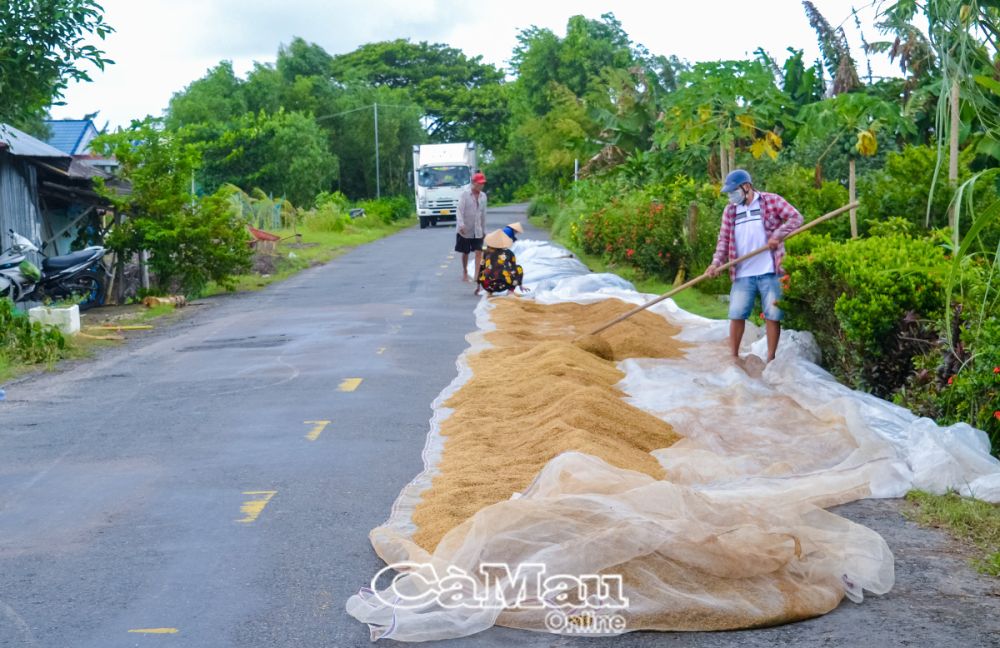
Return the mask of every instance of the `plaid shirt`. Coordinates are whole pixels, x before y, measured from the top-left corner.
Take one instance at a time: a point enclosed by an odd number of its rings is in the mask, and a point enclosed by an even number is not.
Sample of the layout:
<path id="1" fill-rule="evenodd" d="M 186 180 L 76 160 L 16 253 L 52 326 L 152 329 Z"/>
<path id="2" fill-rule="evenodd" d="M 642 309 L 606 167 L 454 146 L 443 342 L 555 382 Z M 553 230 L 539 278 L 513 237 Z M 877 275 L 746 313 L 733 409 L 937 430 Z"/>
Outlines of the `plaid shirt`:
<path id="1" fill-rule="evenodd" d="M 775 236 L 782 240 L 790 233 L 803 224 L 803 217 L 796 209 L 778 194 L 756 191 L 759 196 L 762 215 L 762 221 L 768 240 Z M 735 230 L 736 205 L 730 204 L 724 210 L 716 249 L 713 258 L 713 264 L 720 265 L 737 258 Z M 776 274 L 781 277 L 785 272 L 781 264 L 786 252 L 783 241 L 777 249 L 771 251 Z M 730 280 L 735 281 L 736 265 L 729 267 Z"/>

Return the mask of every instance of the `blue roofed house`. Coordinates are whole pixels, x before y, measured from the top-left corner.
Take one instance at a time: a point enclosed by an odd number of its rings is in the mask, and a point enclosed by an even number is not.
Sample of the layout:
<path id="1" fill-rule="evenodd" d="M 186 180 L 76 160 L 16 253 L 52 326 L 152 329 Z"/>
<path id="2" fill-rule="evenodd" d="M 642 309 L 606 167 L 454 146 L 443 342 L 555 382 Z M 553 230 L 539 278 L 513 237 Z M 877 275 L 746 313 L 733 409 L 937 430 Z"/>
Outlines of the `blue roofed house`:
<path id="1" fill-rule="evenodd" d="M 117 163 L 113 160 L 94 155 L 90 148 L 91 141 L 100 134 L 92 119 L 86 118 L 77 120 L 68 119 L 60 120 L 46 120 L 45 124 L 51 133 L 47 141 L 49 145 L 70 155 L 82 163 L 110 173 L 117 167 Z"/>
<path id="2" fill-rule="evenodd" d="M 47 141 L 48 144 L 70 155 L 84 155 L 89 153 L 89 144 L 99 133 L 92 120 L 88 119 L 74 120 L 49 120 L 45 122 L 49 129 L 51 134 Z"/>

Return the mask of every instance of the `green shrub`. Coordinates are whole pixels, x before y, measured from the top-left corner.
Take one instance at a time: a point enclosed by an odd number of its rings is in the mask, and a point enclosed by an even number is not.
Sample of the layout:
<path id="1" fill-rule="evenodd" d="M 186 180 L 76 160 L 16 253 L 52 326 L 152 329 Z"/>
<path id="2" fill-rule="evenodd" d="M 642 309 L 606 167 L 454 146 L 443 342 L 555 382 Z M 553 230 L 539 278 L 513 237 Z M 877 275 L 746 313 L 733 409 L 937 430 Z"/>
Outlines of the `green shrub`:
<path id="1" fill-rule="evenodd" d="M 981 329 L 967 325 L 962 328 L 965 339 L 961 348 L 966 354 L 956 373 L 944 379 L 944 384 L 937 394 L 941 422 L 948 423 L 964 421 L 989 433 L 994 453 L 1000 451 L 1000 322 L 994 317 L 983 322 Z"/>
<path id="2" fill-rule="evenodd" d="M 316 208 L 303 213 L 302 218 L 302 225 L 304 229 L 315 232 L 342 232 L 352 222 L 349 214 L 341 211 L 335 203 L 330 202 L 318 203 Z"/>
<path id="3" fill-rule="evenodd" d="M 995 314 L 1000 308 L 1000 290 L 996 283 L 996 262 L 991 259 L 965 258 L 962 265 L 961 289 L 952 294 L 956 301 L 952 310 L 948 335 L 940 334 L 929 350 L 914 360 L 914 370 L 905 387 L 896 394 L 895 401 L 921 415 L 933 418 L 944 424 L 964 421 L 989 433 L 994 453 L 1000 451 L 1000 323 Z"/>
<path id="4" fill-rule="evenodd" d="M 890 395 L 905 383 L 912 370 L 913 358 L 927 350 L 927 343 L 918 335 L 900 336 L 901 331 L 940 316 L 944 307 L 944 283 L 947 272 L 947 262 L 943 250 L 931 241 L 896 235 L 858 239 L 840 243 L 814 236 L 800 242 L 799 253 L 789 255 L 784 264 L 789 274 L 782 302 L 790 328 L 813 331 L 822 351 L 823 365 L 846 384 L 884 396 Z"/>
<path id="5" fill-rule="evenodd" d="M 769 176 L 761 178 L 757 184 L 765 191 L 779 194 L 795 207 L 804 217 L 807 222 L 847 204 L 849 200 L 847 189 L 836 182 L 824 181 L 818 190 L 815 186 L 815 170 L 793 165 L 788 165 Z M 816 227 L 813 231 L 820 233 L 828 233 L 836 239 L 847 239 L 850 235 L 849 218 L 845 215 Z"/>
<path id="6" fill-rule="evenodd" d="M 558 200 L 553 194 L 544 194 L 533 197 L 527 209 L 528 217 L 539 217 L 544 218 L 546 223 L 549 223 L 551 218 L 558 208 Z"/>
<path id="7" fill-rule="evenodd" d="M 66 345 L 65 339 L 57 328 L 30 322 L 27 315 L 15 309 L 14 305 L 8 298 L 0 298 L 0 358 L 3 364 L 10 362 L 19 362 L 29 364 L 57 361 Z"/>
<path id="8" fill-rule="evenodd" d="M 339 190 L 334 192 L 322 192 L 316 196 L 315 203 L 317 208 L 325 206 L 331 207 L 340 212 L 346 212 L 350 207 L 350 200 Z"/>
<path id="9" fill-rule="evenodd" d="M 930 203 L 930 228 L 940 228 L 948 226 L 948 210 L 955 190 L 948 185 L 946 161 L 938 171 L 937 183 L 933 183 L 937 162 L 937 149 L 927 146 L 909 146 L 897 153 L 889 153 L 884 169 L 859 177 L 858 186 L 860 228 L 862 232 L 868 231 L 874 224 L 895 217 L 904 219 L 923 229 L 927 229 L 928 196 L 933 185 L 934 189 Z M 975 190 L 975 202 L 983 207 L 997 200 L 997 191 L 993 183 L 980 183 Z M 962 155 L 959 166 L 959 182 L 963 182 L 972 176 L 967 163 L 967 155 Z M 969 222 L 960 223 L 963 232 L 968 229 Z"/>
<path id="10" fill-rule="evenodd" d="M 387 224 L 413 217 L 416 213 L 411 198 L 404 196 L 395 196 L 358 202 L 356 206 L 365 210 L 365 218 L 374 218 L 382 223 Z"/>

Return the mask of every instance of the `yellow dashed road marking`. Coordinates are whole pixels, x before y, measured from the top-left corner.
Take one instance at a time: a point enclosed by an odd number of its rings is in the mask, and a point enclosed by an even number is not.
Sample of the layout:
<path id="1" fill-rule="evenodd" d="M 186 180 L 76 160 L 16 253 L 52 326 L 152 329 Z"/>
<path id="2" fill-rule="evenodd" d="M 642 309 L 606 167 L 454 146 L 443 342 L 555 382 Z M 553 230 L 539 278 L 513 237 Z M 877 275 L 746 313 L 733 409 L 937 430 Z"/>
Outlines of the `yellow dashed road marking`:
<path id="1" fill-rule="evenodd" d="M 404 309 L 402 313 L 403 316 L 412 316 L 415 312 L 411 309 Z"/>
<path id="2" fill-rule="evenodd" d="M 146 628 L 142 629 L 132 629 L 128 630 L 129 633 L 148 634 L 176 634 L 179 632 L 177 628 Z"/>
<path id="3" fill-rule="evenodd" d="M 330 425 L 330 420 L 318 420 L 314 421 L 304 421 L 304 424 L 310 424 L 314 425 L 311 431 L 304 437 L 310 441 L 316 441 L 324 430 L 326 426 Z"/>
<path id="4" fill-rule="evenodd" d="M 384 347 L 380 347 L 379 349 L 378 347 L 377 353 L 378 355 L 382 355 L 386 350 L 388 348 Z"/>
<path id="5" fill-rule="evenodd" d="M 278 491 L 246 491 L 242 494 L 247 495 L 263 496 L 263 498 L 251 500 L 244 503 L 241 507 L 241 511 L 245 517 L 236 521 L 242 523 L 253 523 L 260 515 L 270 500 Z"/>
<path id="6" fill-rule="evenodd" d="M 343 380 L 338 387 L 338 391 L 345 392 L 352 392 L 356 390 L 363 380 L 362 378 L 349 378 Z"/>

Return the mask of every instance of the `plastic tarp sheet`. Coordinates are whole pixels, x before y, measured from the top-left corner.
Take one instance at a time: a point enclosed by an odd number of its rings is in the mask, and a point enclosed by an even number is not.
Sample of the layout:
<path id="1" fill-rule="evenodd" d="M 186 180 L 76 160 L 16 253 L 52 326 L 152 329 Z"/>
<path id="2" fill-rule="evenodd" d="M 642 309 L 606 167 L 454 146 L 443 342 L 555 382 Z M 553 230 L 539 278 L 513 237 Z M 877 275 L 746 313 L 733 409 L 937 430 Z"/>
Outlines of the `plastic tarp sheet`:
<path id="1" fill-rule="evenodd" d="M 423 457 L 426 469 L 401 493 L 387 521 L 370 535 L 375 551 L 394 569 L 347 601 L 347 612 L 371 628 L 372 638 L 419 641 L 465 636 L 499 625 L 565 634 L 610 635 L 637 630 L 704 630 L 759 627 L 812 617 L 832 610 L 845 597 L 860 603 L 865 591 L 881 595 L 893 587 L 893 555 L 880 535 L 823 509 L 867 497 L 899 497 L 914 487 L 938 493 L 953 489 L 991 501 L 1000 501 L 1000 462 L 990 456 L 986 433 L 963 424 L 941 427 L 902 408 L 841 385 L 817 365 L 818 350 L 810 334 L 784 330 L 776 359 L 755 378 L 728 360 L 728 323 L 694 316 L 667 299 L 651 309 L 682 329 L 679 337 L 689 345 L 681 359 L 628 359 L 618 364 L 626 376 L 618 386 L 632 404 L 669 422 L 684 439 L 653 453 L 666 471 L 666 481 L 615 467 L 589 455 L 569 451 L 548 462 L 529 488 L 483 510 L 448 533 L 431 554 L 412 542 L 412 511 L 434 477 L 443 446 L 439 425 L 450 413 L 443 404 L 471 376 L 466 359 L 486 347 L 490 305 L 484 298 L 477 307 L 477 328 L 458 364 L 458 375 L 437 399 Z M 650 299 L 615 274 L 592 274 L 563 248 L 545 242 L 521 241 L 514 248 L 535 301 L 588 303 L 612 297 L 638 305 Z M 761 332 L 748 323 L 744 350 L 762 357 L 766 347 Z"/>

